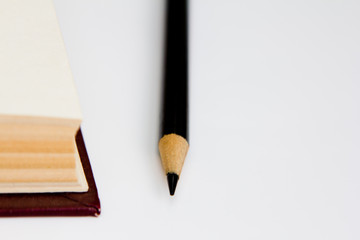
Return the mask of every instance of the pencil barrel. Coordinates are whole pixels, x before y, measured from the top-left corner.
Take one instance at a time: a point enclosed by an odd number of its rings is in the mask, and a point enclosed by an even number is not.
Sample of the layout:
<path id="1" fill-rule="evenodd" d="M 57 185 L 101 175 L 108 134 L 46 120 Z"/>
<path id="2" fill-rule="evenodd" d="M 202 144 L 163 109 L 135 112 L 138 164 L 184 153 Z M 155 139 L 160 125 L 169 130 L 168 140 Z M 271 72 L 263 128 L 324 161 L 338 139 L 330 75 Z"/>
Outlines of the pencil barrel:
<path id="1" fill-rule="evenodd" d="M 165 65 L 163 97 L 162 122 L 162 136 L 174 133 L 179 135 L 188 140 L 188 0 L 167 0 L 167 12 L 165 48 Z"/>

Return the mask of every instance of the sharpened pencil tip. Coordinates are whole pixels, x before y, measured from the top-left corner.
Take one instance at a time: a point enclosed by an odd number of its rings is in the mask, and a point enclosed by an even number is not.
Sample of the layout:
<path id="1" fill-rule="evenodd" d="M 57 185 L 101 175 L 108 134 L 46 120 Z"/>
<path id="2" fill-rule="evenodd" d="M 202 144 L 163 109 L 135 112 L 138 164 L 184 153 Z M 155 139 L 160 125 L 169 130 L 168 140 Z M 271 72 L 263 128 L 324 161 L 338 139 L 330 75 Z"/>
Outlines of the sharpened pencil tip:
<path id="1" fill-rule="evenodd" d="M 167 176 L 168 184 L 171 197 L 172 196 L 174 195 L 176 188 L 179 177 L 177 174 L 173 173 L 168 173 Z"/>

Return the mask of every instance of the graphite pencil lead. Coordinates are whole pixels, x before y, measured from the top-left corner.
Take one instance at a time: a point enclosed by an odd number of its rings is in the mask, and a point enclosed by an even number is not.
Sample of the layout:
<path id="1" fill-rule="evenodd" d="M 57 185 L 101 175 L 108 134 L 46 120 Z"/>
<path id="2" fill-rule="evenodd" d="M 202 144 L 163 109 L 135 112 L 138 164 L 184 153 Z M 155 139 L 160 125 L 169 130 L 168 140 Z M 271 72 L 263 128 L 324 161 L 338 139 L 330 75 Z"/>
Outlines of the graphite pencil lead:
<path id="1" fill-rule="evenodd" d="M 168 173 L 167 176 L 168 184 L 171 197 L 172 196 L 174 195 L 176 188 L 179 177 L 177 174 L 173 173 Z"/>

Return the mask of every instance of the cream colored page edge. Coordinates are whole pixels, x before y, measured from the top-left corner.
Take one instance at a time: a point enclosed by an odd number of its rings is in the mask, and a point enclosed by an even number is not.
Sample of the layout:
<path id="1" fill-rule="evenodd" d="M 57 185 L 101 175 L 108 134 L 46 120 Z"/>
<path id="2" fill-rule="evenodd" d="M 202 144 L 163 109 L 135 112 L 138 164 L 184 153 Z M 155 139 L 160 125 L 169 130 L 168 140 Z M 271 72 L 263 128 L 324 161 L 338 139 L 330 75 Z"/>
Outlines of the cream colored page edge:
<path id="1" fill-rule="evenodd" d="M 76 166 L 74 170 L 77 177 L 77 182 L 71 183 L 67 182 L 51 183 L 46 182 L 42 183 L 0 183 L 0 193 L 38 193 L 61 192 L 87 192 L 89 187 L 86 178 L 81 162 L 80 157 L 78 151 L 76 151 L 75 155 Z M 75 148 L 77 143 L 74 142 Z M 7 169 L 2 169 L 5 171 Z"/>

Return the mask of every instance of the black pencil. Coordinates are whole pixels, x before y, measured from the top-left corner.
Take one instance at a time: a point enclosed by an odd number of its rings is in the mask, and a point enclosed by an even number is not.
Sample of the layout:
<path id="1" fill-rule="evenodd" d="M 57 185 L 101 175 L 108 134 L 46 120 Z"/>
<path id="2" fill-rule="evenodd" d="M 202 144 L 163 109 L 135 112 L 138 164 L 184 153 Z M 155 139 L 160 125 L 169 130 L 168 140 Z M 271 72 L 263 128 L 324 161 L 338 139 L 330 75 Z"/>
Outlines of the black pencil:
<path id="1" fill-rule="evenodd" d="M 169 187 L 170 195 L 174 195 L 176 187 L 182 168 L 189 147 L 188 140 L 188 25 L 188 4 L 187 0 L 167 0 L 167 6 L 165 54 L 165 63 L 164 86 L 162 116 L 162 126 L 161 137 L 159 143 L 159 149 L 163 165 L 167 178 Z"/>

